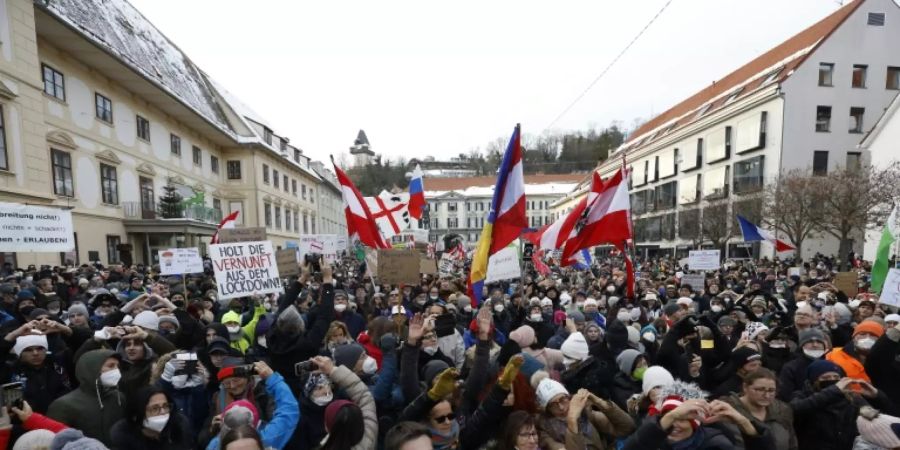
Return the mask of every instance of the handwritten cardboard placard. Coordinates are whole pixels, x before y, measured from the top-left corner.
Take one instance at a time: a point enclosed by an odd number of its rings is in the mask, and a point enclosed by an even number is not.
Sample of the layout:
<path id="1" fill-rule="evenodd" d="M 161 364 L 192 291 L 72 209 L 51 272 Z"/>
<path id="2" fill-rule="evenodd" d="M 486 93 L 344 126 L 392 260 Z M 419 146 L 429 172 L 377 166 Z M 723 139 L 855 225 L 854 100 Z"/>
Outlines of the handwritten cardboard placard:
<path id="1" fill-rule="evenodd" d="M 159 257 L 160 273 L 163 275 L 169 275 L 199 273 L 204 273 L 203 261 L 198 248 L 194 247 L 190 248 L 175 248 L 158 251 Z"/>
<path id="2" fill-rule="evenodd" d="M 263 227 L 252 227 L 250 228 L 238 228 L 222 229 L 218 230 L 218 237 L 219 243 L 246 242 L 266 241 L 266 229 Z"/>
<path id="3" fill-rule="evenodd" d="M 420 278 L 420 268 L 419 253 L 414 250 L 379 250 L 377 258 L 377 275 L 380 282 L 394 285 L 403 284 L 413 284 L 418 282 Z"/>
<path id="4" fill-rule="evenodd" d="M 432 275 L 437 274 L 437 268 L 435 260 L 424 257 L 420 255 L 420 267 L 419 272 L 422 274 L 427 274 Z"/>
<path id="5" fill-rule="evenodd" d="M 839 290 L 844 292 L 849 297 L 855 297 L 858 292 L 858 276 L 857 272 L 850 271 L 852 272 L 840 272 L 835 275 L 833 285 Z"/>
<path id="6" fill-rule="evenodd" d="M 215 275 L 219 300 L 224 300 L 252 295 L 260 295 L 270 293 L 279 293 L 283 291 L 283 285 L 278 271 L 275 253 L 271 241 L 259 241 L 255 242 L 239 242 L 211 245 L 209 252 Z"/>
<path id="7" fill-rule="evenodd" d="M 879 302 L 896 307 L 900 307 L 900 269 L 890 268 L 888 273 L 880 296 L 879 297 Z"/>
<path id="8" fill-rule="evenodd" d="M 503 280 L 517 279 L 521 277 L 520 255 L 517 242 L 515 242 L 490 256 L 485 281 L 487 283 Z"/>
<path id="9" fill-rule="evenodd" d="M 297 260 L 297 248 L 289 248 L 276 251 L 276 261 L 279 274 L 283 277 L 288 277 L 300 274 L 299 266 Z"/>

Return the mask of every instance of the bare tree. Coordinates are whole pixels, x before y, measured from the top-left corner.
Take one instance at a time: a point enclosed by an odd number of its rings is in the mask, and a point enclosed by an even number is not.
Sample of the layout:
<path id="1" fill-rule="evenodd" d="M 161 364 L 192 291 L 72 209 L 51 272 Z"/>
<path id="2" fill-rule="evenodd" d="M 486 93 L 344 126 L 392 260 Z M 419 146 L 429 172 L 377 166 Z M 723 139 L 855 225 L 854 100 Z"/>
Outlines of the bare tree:
<path id="1" fill-rule="evenodd" d="M 728 208 L 728 201 L 715 204 L 711 204 L 705 207 L 702 212 L 701 225 L 702 234 L 706 241 L 710 241 L 715 248 L 722 250 L 723 254 L 725 253 L 725 245 L 730 236 L 729 229 L 729 224 L 731 220 Z"/>
<path id="2" fill-rule="evenodd" d="M 796 254 L 796 259 L 802 259 L 802 245 L 806 239 L 816 234 L 822 219 L 824 193 L 819 186 L 821 179 L 811 175 L 807 170 L 793 170 L 781 176 L 773 183 L 766 186 L 766 195 L 765 212 L 766 222 L 778 232 L 783 234 L 797 247 Z"/>
<path id="3" fill-rule="evenodd" d="M 845 168 L 829 173 L 827 177 L 817 177 L 816 184 L 824 196 L 820 205 L 822 215 L 819 224 L 820 229 L 840 240 L 838 255 L 841 261 L 841 271 L 847 267 L 847 256 L 851 249 L 853 235 L 864 232 L 868 228 L 874 228 L 884 223 L 900 190 L 900 162 L 895 162 L 886 167 L 880 168 L 868 165 Z"/>

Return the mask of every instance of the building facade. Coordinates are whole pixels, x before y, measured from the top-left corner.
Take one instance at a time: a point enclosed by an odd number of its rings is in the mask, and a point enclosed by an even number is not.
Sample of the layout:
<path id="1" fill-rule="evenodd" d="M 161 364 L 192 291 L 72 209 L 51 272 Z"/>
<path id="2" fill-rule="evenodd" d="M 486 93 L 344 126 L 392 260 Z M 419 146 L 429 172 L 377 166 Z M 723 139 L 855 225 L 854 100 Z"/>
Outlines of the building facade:
<path id="1" fill-rule="evenodd" d="M 772 256 L 774 249 L 767 243 L 743 244 L 735 217 L 737 213 L 759 223 L 763 218 L 763 197 L 764 187 L 786 171 L 805 170 L 823 176 L 840 167 L 856 166 L 870 157 L 857 146 L 898 92 L 900 72 L 900 7 L 891 0 L 856 0 L 642 125 L 598 168 L 604 177 L 610 176 L 621 164 L 623 153 L 632 171 L 631 188 L 635 240 L 641 253 L 686 255 L 688 249 L 711 246 L 713 242 L 725 242 L 729 257 Z M 837 254 L 838 240 L 818 235 L 804 243 L 803 254 Z M 853 244 L 854 251 L 861 251 L 862 235 Z"/>
<path id="2" fill-rule="evenodd" d="M 333 172 L 326 170 L 323 163 L 317 161 L 310 164 L 313 169 L 319 176 L 322 181 L 317 192 L 318 224 L 319 233 L 324 234 L 331 234 L 346 235 L 347 231 L 346 218 L 344 210 L 342 192 L 336 176 Z"/>
<path id="3" fill-rule="evenodd" d="M 159 248 L 198 246 L 204 251 L 222 216 L 239 210 L 238 226 L 265 226 L 274 245 L 280 247 L 305 232 L 315 232 L 320 178 L 309 166 L 310 160 L 218 86 L 126 1 L 66 0 L 47 2 L 0 0 L 0 201 L 71 209 L 76 235 L 76 251 L 65 254 L 28 253 L 2 254 L 2 258 L 17 265 L 136 262 L 153 263 Z M 175 192 L 182 200 L 172 205 Z"/>

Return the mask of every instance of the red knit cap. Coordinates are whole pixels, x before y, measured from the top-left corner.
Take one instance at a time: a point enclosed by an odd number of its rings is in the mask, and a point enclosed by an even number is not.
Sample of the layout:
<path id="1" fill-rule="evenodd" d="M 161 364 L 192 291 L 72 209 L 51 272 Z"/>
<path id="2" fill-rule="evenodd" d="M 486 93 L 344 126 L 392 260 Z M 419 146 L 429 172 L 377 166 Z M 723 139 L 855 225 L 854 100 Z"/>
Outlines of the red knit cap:
<path id="1" fill-rule="evenodd" d="M 854 336 L 863 332 L 871 334 L 877 337 L 881 337 L 884 333 L 884 327 L 878 323 L 874 321 L 870 320 L 865 320 L 854 328 L 853 335 Z"/>
<path id="2" fill-rule="evenodd" d="M 355 404 L 351 401 L 347 400 L 335 400 L 328 404 L 325 410 L 324 417 L 324 423 L 326 432 L 330 432 L 335 420 L 337 414 L 342 407 Z"/>

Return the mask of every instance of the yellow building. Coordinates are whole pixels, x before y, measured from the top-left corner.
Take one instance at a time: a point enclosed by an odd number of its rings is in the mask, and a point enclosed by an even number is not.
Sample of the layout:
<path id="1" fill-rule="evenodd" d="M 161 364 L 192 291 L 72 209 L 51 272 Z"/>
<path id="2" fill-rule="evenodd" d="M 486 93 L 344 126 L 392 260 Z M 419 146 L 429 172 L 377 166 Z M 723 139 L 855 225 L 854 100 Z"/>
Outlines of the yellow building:
<path id="1" fill-rule="evenodd" d="M 309 159 L 275 132 L 262 119 L 220 87 L 126 1 L 58 0 L 51 1 L 0 0 L 0 201 L 58 207 L 72 210 L 77 250 L 67 254 L 26 253 L 0 254 L 3 260 L 19 265 L 99 262 L 118 262 L 131 256 L 134 262 L 152 263 L 159 248 L 200 246 L 203 252 L 222 216 L 239 210 L 238 226 L 264 226 L 275 247 L 282 247 L 303 233 L 316 233 L 316 199 L 321 179 L 310 167 Z M 173 207 L 159 206 L 167 191 L 175 191 L 185 200 Z"/>

